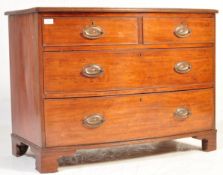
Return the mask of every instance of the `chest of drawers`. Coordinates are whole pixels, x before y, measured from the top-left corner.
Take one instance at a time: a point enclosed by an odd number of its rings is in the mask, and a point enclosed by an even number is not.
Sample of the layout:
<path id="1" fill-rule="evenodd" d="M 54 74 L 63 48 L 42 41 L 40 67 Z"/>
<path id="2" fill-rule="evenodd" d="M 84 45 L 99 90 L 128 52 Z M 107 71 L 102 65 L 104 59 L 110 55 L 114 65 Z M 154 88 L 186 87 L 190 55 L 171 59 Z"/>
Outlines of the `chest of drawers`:
<path id="1" fill-rule="evenodd" d="M 37 171 L 43 172 L 57 172 L 58 165 L 57 160 L 63 156 L 71 156 L 79 149 L 86 149 L 117 146 L 174 139 L 186 137 L 193 137 L 202 141 L 202 149 L 206 151 L 216 150 L 215 107 L 215 16 L 216 10 L 176 9 L 120 9 L 98 8 L 34 8 L 25 10 L 6 12 L 9 17 L 9 27 L 11 82 L 12 116 L 12 151 L 15 156 L 22 156 L 27 150 L 29 146 L 34 153 Z"/>

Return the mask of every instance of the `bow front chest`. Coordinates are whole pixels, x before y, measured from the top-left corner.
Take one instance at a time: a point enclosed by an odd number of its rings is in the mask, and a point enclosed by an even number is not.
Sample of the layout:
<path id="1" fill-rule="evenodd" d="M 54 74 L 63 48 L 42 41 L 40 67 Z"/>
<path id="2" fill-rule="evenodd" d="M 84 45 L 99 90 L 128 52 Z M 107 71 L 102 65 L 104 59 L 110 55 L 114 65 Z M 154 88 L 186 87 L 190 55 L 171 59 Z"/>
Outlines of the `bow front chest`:
<path id="1" fill-rule="evenodd" d="M 35 155 L 37 170 L 41 172 L 57 172 L 58 165 L 57 160 L 63 156 L 71 156 L 79 149 L 87 149 L 103 147 L 109 147 L 190 137 L 202 140 L 202 149 L 206 151 L 216 150 L 215 109 L 215 14 L 216 10 L 182 9 L 135 9 L 83 8 L 33 8 L 25 10 L 6 12 L 9 17 L 10 61 L 11 73 L 12 123 L 12 150 L 14 155 L 19 156 L 23 155 L 29 146 Z"/>

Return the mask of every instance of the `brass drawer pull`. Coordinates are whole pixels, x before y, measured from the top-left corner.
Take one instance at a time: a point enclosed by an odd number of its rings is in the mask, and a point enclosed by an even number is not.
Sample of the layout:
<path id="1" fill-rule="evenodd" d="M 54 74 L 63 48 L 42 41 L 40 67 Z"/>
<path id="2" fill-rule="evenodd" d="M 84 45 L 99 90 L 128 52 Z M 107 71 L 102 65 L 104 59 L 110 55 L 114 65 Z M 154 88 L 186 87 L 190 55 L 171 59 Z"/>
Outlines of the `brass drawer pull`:
<path id="1" fill-rule="evenodd" d="M 191 114 L 191 112 L 188 108 L 184 107 L 179 107 L 179 109 L 178 107 L 174 113 L 174 116 L 179 119 L 184 119 L 188 118 Z"/>
<path id="2" fill-rule="evenodd" d="M 100 26 L 96 26 L 92 21 L 92 24 L 89 26 L 87 26 L 83 29 L 82 33 L 85 38 L 90 39 L 96 39 L 100 38 L 103 34 L 104 33 L 102 28 Z"/>
<path id="3" fill-rule="evenodd" d="M 86 66 L 85 66 L 82 71 L 82 74 L 87 77 L 97 77 L 103 74 L 104 70 L 103 72 L 103 67 L 102 69 L 99 65 L 95 64 L 91 64 Z"/>
<path id="4" fill-rule="evenodd" d="M 190 36 L 192 32 L 192 31 L 188 26 L 184 24 L 179 24 L 181 25 L 177 26 L 174 32 L 175 35 L 179 38 L 185 38 Z"/>
<path id="5" fill-rule="evenodd" d="M 189 62 L 183 61 L 181 62 L 179 62 L 175 64 L 174 68 L 177 73 L 182 73 L 180 74 L 186 73 L 190 71 L 191 71 L 192 67 L 192 66 Z"/>
<path id="6" fill-rule="evenodd" d="M 104 123 L 105 119 L 101 114 L 94 114 L 92 115 L 91 115 L 87 117 L 83 120 L 83 125 L 88 128 L 96 128 L 100 126 Z"/>

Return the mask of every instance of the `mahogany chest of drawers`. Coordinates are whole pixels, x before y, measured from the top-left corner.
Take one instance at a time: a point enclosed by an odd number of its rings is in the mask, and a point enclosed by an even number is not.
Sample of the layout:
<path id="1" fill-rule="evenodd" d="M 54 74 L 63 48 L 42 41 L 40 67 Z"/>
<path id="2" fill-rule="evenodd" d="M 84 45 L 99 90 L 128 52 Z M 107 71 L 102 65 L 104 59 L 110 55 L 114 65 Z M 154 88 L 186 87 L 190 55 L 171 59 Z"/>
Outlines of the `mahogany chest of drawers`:
<path id="1" fill-rule="evenodd" d="M 215 14 L 216 10 L 176 9 L 120 9 L 98 8 L 32 8 L 32 9 L 8 12 L 9 21 L 11 83 L 12 115 L 12 150 L 14 155 L 20 156 L 24 154 L 29 146 L 35 155 L 37 170 L 44 173 L 57 171 L 58 165 L 57 160 L 63 156 L 72 156 L 76 150 L 104 147 L 109 147 L 189 137 L 202 140 L 202 149 L 206 151 L 216 150 L 215 107 Z"/>

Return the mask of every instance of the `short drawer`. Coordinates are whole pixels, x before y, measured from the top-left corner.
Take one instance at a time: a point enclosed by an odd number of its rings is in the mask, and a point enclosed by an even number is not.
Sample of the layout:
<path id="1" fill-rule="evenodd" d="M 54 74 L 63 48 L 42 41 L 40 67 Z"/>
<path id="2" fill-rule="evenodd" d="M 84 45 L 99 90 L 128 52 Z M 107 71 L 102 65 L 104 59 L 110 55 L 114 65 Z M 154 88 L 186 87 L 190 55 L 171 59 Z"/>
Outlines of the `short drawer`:
<path id="1" fill-rule="evenodd" d="M 210 87 L 213 82 L 213 48 L 201 48 L 199 49 L 166 49 L 162 50 L 158 49 L 154 49 L 140 52 L 61 52 L 44 52 L 44 85 L 45 95 L 58 94 L 66 96 L 72 96 L 79 95 L 82 93 L 88 95 L 92 93 L 121 91 L 126 90 L 150 90 L 159 91 L 164 90 L 161 88 L 167 88 L 167 90 L 177 90 L 197 87 L 199 85 Z"/>
<path id="2" fill-rule="evenodd" d="M 170 18 L 166 17 L 153 18 L 145 17 L 143 20 L 143 25 L 144 43 L 147 44 L 170 43 L 207 43 L 214 42 L 215 34 L 215 23 L 214 18 L 200 18 L 196 17 L 192 18 L 181 18 L 179 14 L 179 17 L 174 17 Z"/>
<path id="3" fill-rule="evenodd" d="M 213 89 L 205 89 L 207 90 L 185 91 L 170 93 L 159 93 L 138 95 L 84 98 L 62 99 L 48 99 L 44 101 L 45 117 L 46 144 L 48 147 L 55 146 L 59 146 L 85 144 L 104 143 L 149 138 L 153 138 L 207 130 L 214 128 L 214 112 Z"/>
<path id="4" fill-rule="evenodd" d="M 84 45 L 103 45 L 124 44 L 138 44 L 138 25 L 137 18 L 133 17 L 57 17 L 47 18 L 49 17 L 43 19 L 43 46 L 61 46 Z"/>

